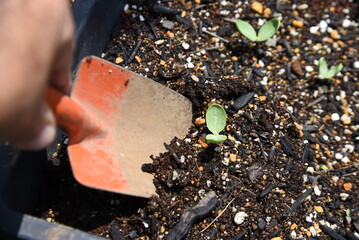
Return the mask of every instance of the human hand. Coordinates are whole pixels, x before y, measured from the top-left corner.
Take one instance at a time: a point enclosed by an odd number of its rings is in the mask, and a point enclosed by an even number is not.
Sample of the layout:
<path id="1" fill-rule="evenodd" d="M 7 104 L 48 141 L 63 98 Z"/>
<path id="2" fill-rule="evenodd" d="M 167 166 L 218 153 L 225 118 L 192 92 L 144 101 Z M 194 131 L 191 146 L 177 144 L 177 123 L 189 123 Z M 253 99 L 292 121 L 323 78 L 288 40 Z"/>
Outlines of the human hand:
<path id="1" fill-rule="evenodd" d="M 54 116 L 43 98 L 45 89 L 50 85 L 64 93 L 68 93 L 71 85 L 70 74 L 72 58 L 74 26 L 68 0 L 58 0 L 54 1 L 44 0 L 23 1 L 17 0 L 0 1 L 0 142 L 8 142 L 22 149 L 37 150 L 44 148 L 52 142 L 56 134 L 56 125 Z"/>

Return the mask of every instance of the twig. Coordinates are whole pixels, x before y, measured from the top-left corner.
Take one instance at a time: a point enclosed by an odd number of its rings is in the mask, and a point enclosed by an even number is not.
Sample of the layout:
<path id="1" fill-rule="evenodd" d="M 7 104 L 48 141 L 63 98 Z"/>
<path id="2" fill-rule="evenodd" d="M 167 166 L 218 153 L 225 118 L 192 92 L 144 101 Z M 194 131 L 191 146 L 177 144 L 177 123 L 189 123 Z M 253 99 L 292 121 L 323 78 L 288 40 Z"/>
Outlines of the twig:
<path id="1" fill-rule="evenodd" d="M 223 210 L 224 211 L 221 211 L 215 219 L 202 230 L 199 232 L 202 233 L 208 229 L 222 214 L 226 211 L 229 206 L 235 199 L 234 197 L 226 206 Z"/>
<path id="2" fill-rule="evenodd" d="M 142 43 L 142 40 L 139 40 L 136 44 L 136 45 L 133 50 L 129 58 L 128 58 L 126 62 L 127 64 L 131 63 L 131 62 L 135 57 Z"/>
<path id="3" fill-rule="evenodd" d="M 190 229 L 195 222 L 204 218 L 215 209 L 219 201 L 218 200 L 215 192 L 211 191 L 204 196 L 197 204 L 197 205 L 185 210 L 181 217 L 179 221 L 169 232 L 165 240 L 179 240 L 184 239 Z"/>
<path id="4" fill-rule="evenodd" d="M 162 144 L 165 146 L 166 150 L 168 150 L 171 155 L 175 160 L 177 163 L 181 163 L 180 159 L 179 158 L 172 148 L 171 148 L 169 144 L 165 143 Z"/>
<path id="5" fill-rule="evenodd" d="M 324 100 L 327 98 L 323 95 L 317 98 L 307 105 L 308 109 L 309 108 L 315 105 L 323 100 Z"/>
<path id="6" fill-rule="evenodd" d="M 223 20 L 228 22 L 235 23 L 236 23 L 236 20 L 235 19 L 225 18 Z"/>
<path id="7" fill-rule="evenodd" d="M 209 31 L 204 28 L 202 28 L 202 32 L 203 32 L 211 36 L 215 37 L 224 42 L 226 43 L 230 42 L 228 40 L 221 37 L 217 35 L 216 34 Z"/>

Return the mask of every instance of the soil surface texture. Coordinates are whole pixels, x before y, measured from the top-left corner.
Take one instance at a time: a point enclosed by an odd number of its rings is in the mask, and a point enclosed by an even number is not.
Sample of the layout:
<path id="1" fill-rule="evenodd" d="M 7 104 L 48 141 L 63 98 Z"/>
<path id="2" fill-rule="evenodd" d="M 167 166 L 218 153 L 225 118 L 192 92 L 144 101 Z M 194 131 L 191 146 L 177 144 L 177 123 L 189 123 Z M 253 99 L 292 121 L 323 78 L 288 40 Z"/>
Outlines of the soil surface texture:
<path id="1" fill-rule="evenodd" d="M 348 239 L 359 239 L 359 84 L 359 46 L 358 3 L 353 1 L 283 0 L 271 1 L 203 0 L 165 0 L 159 1 L 128 2 L 120 20 L 122 26 L 109 43 L 102 57 L 163 84 L 187 97 L 193 103 L 193 124 L 186 136 L 180 136 L 167 145 L 168 151 L 152 158 L 153 162 L 144 165 L 143 170 L 152 174 L 158 195 L 146 200 L 88 189 L 75 183 L 70 172 L 64 146 L 54 161 L 58 166 L 49 166 L 48 185 L 45 190 L 52 200 L 40 204 L 38 211 L 46 219 L 75 227 L 97 235 L 114 239 Z M 207 143 L 205 136 L 210 133 L 205 122 L 206 111 L 213 102 L 222 105 L 227 112 L 227 125 L 221 133 L 227 136 L 227 140 L 219 144 Z M 239 33 L 234 22 L 237 18 L 246 21 L 256 29 L 275 16 L 282 24 L 274 37 L 264 42 L 252 42 Z M 318 61 L 324 56 L 329 66 L 343 64 L 343 70 L 333 78 L 323 80 L 318 71 Z"/>

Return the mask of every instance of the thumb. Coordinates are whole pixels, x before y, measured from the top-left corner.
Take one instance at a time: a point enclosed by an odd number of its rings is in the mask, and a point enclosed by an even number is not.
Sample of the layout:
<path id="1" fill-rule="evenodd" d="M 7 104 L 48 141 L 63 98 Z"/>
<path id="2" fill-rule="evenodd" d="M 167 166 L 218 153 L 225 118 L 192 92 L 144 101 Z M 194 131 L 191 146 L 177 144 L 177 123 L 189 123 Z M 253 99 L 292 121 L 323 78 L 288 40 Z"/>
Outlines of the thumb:
<path id="1" fill-rule="evenodd" d="M 20 141 L 20 142 L 13 143 L 13 145 L 25 150 L 39 150 L 43 149 L 50 144 L 54 139 L 56 135 L 56 122 L 53 113 L 46 102 L 42 100 L 41 107 L 39 117 L 33 129 L 33 133 L 30 135 L 30 139 Z"/>

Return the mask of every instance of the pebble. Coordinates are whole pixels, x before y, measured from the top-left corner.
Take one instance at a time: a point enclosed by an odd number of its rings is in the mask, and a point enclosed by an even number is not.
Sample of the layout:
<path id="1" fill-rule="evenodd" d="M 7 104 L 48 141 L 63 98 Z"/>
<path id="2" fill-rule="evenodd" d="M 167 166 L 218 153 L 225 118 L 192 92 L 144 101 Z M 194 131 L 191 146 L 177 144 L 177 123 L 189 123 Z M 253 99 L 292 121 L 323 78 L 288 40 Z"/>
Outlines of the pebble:
<path id="1" fill-rule="evenodd" d="M 342 158 L 341 161 L 341 162 L 345 163 L 349 163 L 350 159 L 346 156 Z"/>
<path id="2" fill-rule="evenodd" d="M 321 32 L 325 32 L 327 29 L 328 25 L 326 21 L 322 20 L 321 20 L 319 24 L 319 27 Z"/>
<path id="3" fill-rule="evenodd" d="M 205 119 L 203 117 L 199 117 L 195 119 L 195 125 L 198 126 L 203 125 L 205 123 Z"/>
<path id="4" fill-rule="evenodd" d="M 117 57 L 115 61 L 116 64 L 119 64 L 123 62 L 124 61 L 123 58 L 119 57 Z"/>
<path id="5" fill-rule="evenodd" d="M 348 114 L 343 114 L 340 119 L 342 119 L 340 120 L 344 123 L 342 124 L 349 125 L 351 123 L 351 119 L 350 116 L 346 115 Z"/>
<path id="6" fill-rule="evenodd" d="M 319 28 L 319 26 L 313 26 L 311 27 L 310 28 L 310 33 L 314 34 L 318 32 Z"/>
<path id="7" fill-rule="evenodd" d="M 164 43 L 166 41 L 162 39 L 155 41 L 155 45 L 160 45 Z"/>
<path id="8" fill-rule="evenodd" d="M 320 196 L 321 194 L 321 192 L 318 186 L 316 186 L 315 185 L 314 190 L 315 195 Z"/>
<path id="9" fill-rule="evenodd" d="M 340 197 L 342 201 L 346 201 L 346 200 L 349 196 L 349 194 L 345 193 L 340 193 Z"/>
<path id="10" fill-rule="evenodd" d="M 271 13 L 271 9 L 269 8 L 265 8 L 263 12 L 263 16 L 267 18 L 270 17 Z"/>
<path id="11" fill-rule="evenodd" d="M 340 160 L 344 157 L 343 156 L 341 153 L 336 153 L 335 155 L 335 159 Z"/>
<path id="12" fill-rule="evenodd" d="M 340 117 L 338 113 L 333 113 L 331 116 L 331 120 L 333 121 L 337 121 L 340 120 Z"/>
<path id="13" fill-rule="evenodd" d="M 292 23 L 293 26 L 298 28 L 302 28 L 304 25 L 303 21 L 297 20 L 293 20 Z"/>
<path id="14" fill-rule="evenodd" d="M 171 21 L 167 20 L 163 20 L 161 23 L 162 27 L 163 27 L 167 29 L 172 30 L 174 27 L 174 23 Z"/>
<path id="15" fill-rule="evenodd" d="M 315 211 L 319 213 L 323 213 L 324 211 L 322 207 L 320 206 L 314 206 Z"/>
<path id="16" fill-rule="evenodd" d="M 355 69 L 359 69 L 359 61 L 354 61 L 353 66 Z"/>
<path id="17" fill-rule="evenodd" d="M 332 30 L 330 33 L 330 37 L 334 39 L 339 39 L 340 37 L 340 36 L 337 30 Z"/>
<path id="18" fill-rule="evenodd" d="M 306 4 L 302 4 L 296 7 L 298 8 L 296 9 L 300 10 L 304 10 L 308 8 L 309 6 Z"/>
<path id="19" fill-rule="evenodd" d="M 315 171 L 313 167 L 309 167 L 305 170 L 310 173 L 314 173 L 314 171 Z"/>
<path id="20" fill-rule="evenodd" d="M 183 49 L 188 50 L 190 46 L 188 43 L 184 42 L 182 44 Z"/>
<path id="21" fill-rule="evenodd" d="M 266 224 L 266 223 L 262 218 L 258 218 L 258 226 L 260 230 L 263 230 L 265 228 Z"/>
<path id="22" fill-rule="evenodd" d="M 351 21 L 348 19 L 344 19 L 342 23 L 342 27 L 345 28 L 347 28 L 351 26 Z"/>
<path id="23" fill-rule="evenodd" d="M 313 72 L 314 70 L 315 69 L 311 66 L 305 66 L 305 70 L 308 72 Z"/>
<path id="24" fill-rule="evenodd" d="M 344 182 L 343 187 L 345 191 L 349 191 L 353 188 L 353 184 L 351 183 L 345 183 Z"/>
<path id="25" fill-rule="evenodd" d="M 247 216 L 248 218 L 248 215 L 244 212 L 243 211 L 236 213 L 236 215 L 234 217 L 234 222 L 238 225 L 242 224 L 244 221 Z"/>
<path id="26" fill-rule="evenodd" d="M 253 2 L 253 3 L 251 7 L 251 8 L 253 11 L 258 13 L 261 14 L 263 13 L 263 5 L 261 3 L 257 2 Z"/>

